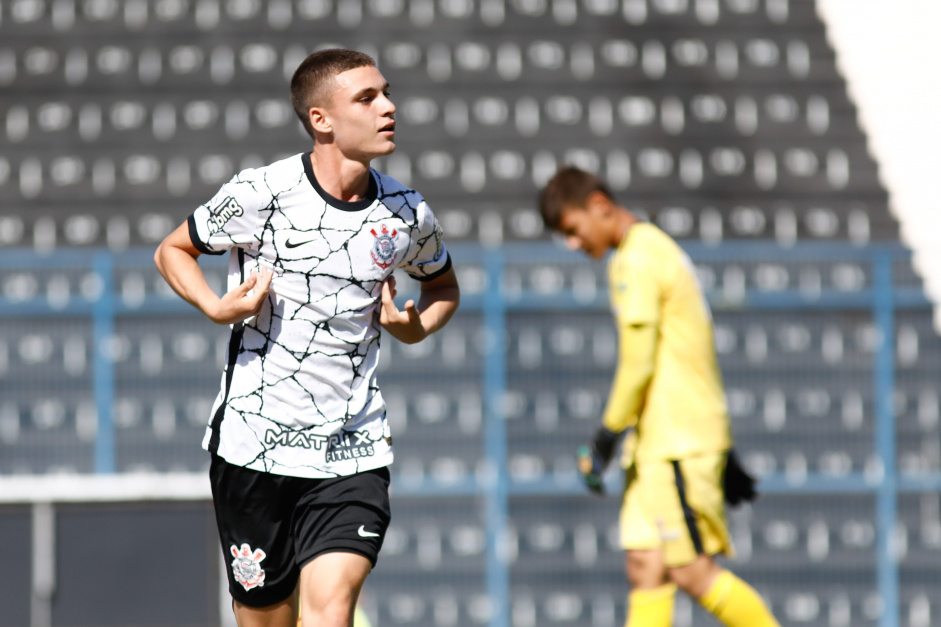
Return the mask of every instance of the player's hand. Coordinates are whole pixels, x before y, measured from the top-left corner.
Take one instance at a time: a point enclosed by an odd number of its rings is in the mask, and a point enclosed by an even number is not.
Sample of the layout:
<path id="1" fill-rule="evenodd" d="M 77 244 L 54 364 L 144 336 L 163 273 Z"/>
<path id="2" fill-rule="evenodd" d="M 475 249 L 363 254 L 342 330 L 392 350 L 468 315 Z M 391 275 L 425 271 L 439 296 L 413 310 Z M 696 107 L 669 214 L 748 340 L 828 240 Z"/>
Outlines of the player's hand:
<path id="1" fill-rule="evenodd" d="M 729 449 L 726 466 L 723 478 L 723 487 L 725 500 L 733 507 L 745 502 L 750 502 L 757 498 L 756 481 L 741 465 L 733 449 Z"/>
<path id="2" fill-rule="evenodd" d="M 590 491 L 599 495 L 604 494 L 605 491 L 603 482 L 604 462 L 598 454 L 592 450 L 591 445 L 581 445 L 577 451 L 577 461 L 578 469 L 582 476 L 583 480 Z"/>
<path id="3" fill-rule="evenodd" d="M 395 276 L 389 276 L 382 286 L 379 319 L 380 324 L 395 337 L 401 341 L 408 343 L 414 343 L 424 339 L 427 335 L 422 323 L 415 301 L 410 299 L 404 305 L 403 309 L 399 310 L 394 301 L 397 292 L 395 288 Z"/>
<path id="4" fill-rule="evenodd" d="M 590 444 L 579 447 L 577 454 L 578 468 L 588 488 L 599 495 L 604 493 L 603 476 L 604 471 L 614 454 L 621 434 L 613 432 L 602 425 L 596 431 Z"/>
<path id="5" fill-rule="evenodd" d="M 273 274 L 272 270 L 268 268 L 262 268 L 261 273 L 253 270 L 247 280 L 221 297 L 215 310 L 207 314 L 213 322 L 220 324 L 231 324 L 240 322 L 259 313 L 268 295 Z"/>

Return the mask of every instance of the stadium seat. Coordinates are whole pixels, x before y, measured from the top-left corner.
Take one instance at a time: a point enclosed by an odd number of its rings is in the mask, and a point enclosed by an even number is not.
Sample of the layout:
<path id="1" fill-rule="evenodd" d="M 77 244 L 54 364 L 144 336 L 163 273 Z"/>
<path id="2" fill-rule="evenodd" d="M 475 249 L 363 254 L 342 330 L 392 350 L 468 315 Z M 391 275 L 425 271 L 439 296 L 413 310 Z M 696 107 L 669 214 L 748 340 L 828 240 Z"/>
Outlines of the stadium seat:
<path id="1" fill-rule="evenodd" d="M 151 265 L 153 248 L 238 170 L 311 149 L 287 99 L 287 80 L 308 52 L 331 45 L 353 45 L 375 56 L 391 86 L 399 132 L 398 150 L 373 165 L 424 193 L 451 242 L 508 248 L 504 279 L 506 392 L 498 398 L 485 397 L 487 337 L 477 302 L 495 291 L 482 266 L 452 252 L 467 305 L 443 331 L 412 347 L 384 338 L 379 371 L 397 450 L 392 490 L 394 514 L 381 559 L 362 599 L 379 624 L 485 625 L 495 611 L 486 595 L 489 412 L 495 408 L 507 435 L 506 477 L 515 491 L 554 485 L 556 495 L 509 496 L 504 545 L 509 572 L 511 625 L 616 625 L 624 622 L 626 595 L 616 521 L 618 500 L 579 493 L 573 448 L 588 439 L 605 404 L 618 342 L 607 308 L 605 269 L 558 248 L 552 259 L 517 260 L 512 245 L 552 239 L 536 210 L 537 189 L 565 162 L 604 174 L 620 202 L 710 259 L 697 260 L 697 274 L 714 307 L 716 340 L 736 441 L 745 464 L 759 476 L 778 472 L 798 484 L 812 472 L 834 479 L 875 471 L 876 408 L 872 367 L 881 343 L 870 310 L 746 309 L 742 302 L 796 295 L 811 306 L 824 294 L 862 298 L 876 283 L 871 264 L 853 259 L 779 258 L 798 243 L 898 243 L 900 233 L 814 3 L 801 0 L 179 0 L 0 0 L 0 141 L 1 247 L 45 255 L 105 247 L 114 254 L 114 336 L 98 344 L 89 318 L 65 313 L 96 302 L 102 282 L 88 267 L 4 267 L 0 295 L 4 305 L 43 304 L 62 315 L 4 318 L 0 333 L 0 473 L 93 472 L 97 417 L 92 390 L 98 350 L 113 367 L 118 471 L 205 471 L 209 457 L 198 447 L 215 395 L 229 335 L 180 301 Z M 871 494 L 765 494 L 756 506 L 735 511 L 731 525 L 739 556 L 729 565 L 758 587 L 784 624 L 837 627 L 877 624 L 880 606 L 873 581 L 877 551 Z M 902 478 L 918 478 L 941 467 L 936 364 L 941 353 L 928 310 L 895 311 L 897 455 Z M 934 564 L 941 546 L 937 496 L 929 492 L 900 495 L 898 529 L 903 624 L 931 626 L 941 614 Z M 752 242 L 774 252 L 766 260 L 721 257 L 722 245 Z M 675 616 L 678 627 L 711 624 L 694 603 L 678 598 Z M 418 497 L 412 490 L 429 486 L 444 493 L 474 477 L 484 494 Z M 921 281 L 909 262 L 893 266 L 894 288 L 921 290 Z M 211 287 L 221 294 L 226 285 L 225 259 L 202 259 Z M 401 293 L 418 294 L 414 281 L 402 280 Z"/>

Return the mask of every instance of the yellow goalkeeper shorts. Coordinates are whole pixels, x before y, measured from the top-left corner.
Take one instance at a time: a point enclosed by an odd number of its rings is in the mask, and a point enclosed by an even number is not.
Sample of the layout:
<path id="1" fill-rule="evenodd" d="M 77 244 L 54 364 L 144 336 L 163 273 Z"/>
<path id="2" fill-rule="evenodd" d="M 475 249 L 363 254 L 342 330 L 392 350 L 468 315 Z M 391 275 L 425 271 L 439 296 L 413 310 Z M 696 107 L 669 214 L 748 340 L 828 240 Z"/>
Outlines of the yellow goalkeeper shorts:
<path id="1" fill-rule="evenodd" d="M 627 469 L 624 495 L 620 516 L 620 536 L 622 549 L 631 550 L 661 549 L 666 567 L 682 566 L 692 562 L 700 555 L 734 554 L 728 530 L 722 486 L 722 475 L 725 465 L 725 453 L 689 458 L 677 461 L 650 461 L 636 462 Z"/>

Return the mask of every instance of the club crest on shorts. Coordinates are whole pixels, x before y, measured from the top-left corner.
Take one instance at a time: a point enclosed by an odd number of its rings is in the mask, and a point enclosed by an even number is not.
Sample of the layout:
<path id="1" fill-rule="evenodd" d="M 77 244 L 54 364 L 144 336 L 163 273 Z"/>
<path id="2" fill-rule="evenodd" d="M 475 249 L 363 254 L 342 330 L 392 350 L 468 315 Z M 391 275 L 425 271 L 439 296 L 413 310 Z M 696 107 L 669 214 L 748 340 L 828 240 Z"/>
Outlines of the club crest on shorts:
<path id="1" fill-rule="evenodd" d="M 266 558 L 266 553 L 260 549 L 252 550 L 248 543 L 243 543 L 240 548 L 231 544 L 230 550 L 234 558 L 231 564 L 234 577 L 247 591 L 264 585 L 265 571 L 261 568 L 260 562 Z"/>
<path id="2" fill-rule="evenodd" d="M 397 234 L 397 230 L 393 229 L 390 235 L 386 225 L 383 224 L 378 234 L 374 228 L 370 231 L 375 240 L 372 250 L 370 254 L 375 264 L 384 270 L 393 264 L 396 254 L 395 238 Z"/>

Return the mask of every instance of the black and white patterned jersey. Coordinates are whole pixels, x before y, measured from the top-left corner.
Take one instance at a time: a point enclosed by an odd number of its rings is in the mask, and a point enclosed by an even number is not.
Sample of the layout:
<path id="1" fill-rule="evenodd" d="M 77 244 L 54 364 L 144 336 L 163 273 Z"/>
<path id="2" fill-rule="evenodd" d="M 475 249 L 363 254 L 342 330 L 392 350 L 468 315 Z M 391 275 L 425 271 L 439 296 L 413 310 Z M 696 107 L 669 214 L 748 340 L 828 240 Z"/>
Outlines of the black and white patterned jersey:
<path id="1" fill-rule="evenodd" d="M 398 267 L 420 282 L 446 273 L 451 264 L 437 220 L 420 194 L 371 169 L 369 193 L 361 201 L 342 202 L 323 191 L 314 175 L 308 154 L 300 154 L 264 167 L 240 172 L 187 219 L 194 247 L 207 254 L 230 252 L 228 290 L 235 288 L 254 270 L 266 265 L 274 271 L 270 293 L 259 315 L 233 326 L 222 382 L 202 445 L 233 464 L 276 474 L 315 478 L 348 475 L 388 465 L 392 460 L 391 434 L 376 377 L 380 336 L 379 311 L 382 282 Z"/>

